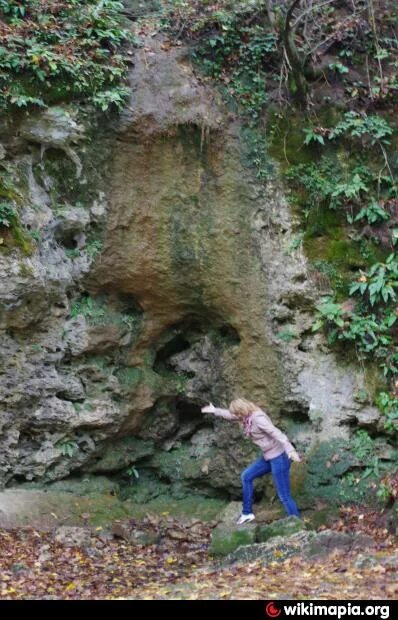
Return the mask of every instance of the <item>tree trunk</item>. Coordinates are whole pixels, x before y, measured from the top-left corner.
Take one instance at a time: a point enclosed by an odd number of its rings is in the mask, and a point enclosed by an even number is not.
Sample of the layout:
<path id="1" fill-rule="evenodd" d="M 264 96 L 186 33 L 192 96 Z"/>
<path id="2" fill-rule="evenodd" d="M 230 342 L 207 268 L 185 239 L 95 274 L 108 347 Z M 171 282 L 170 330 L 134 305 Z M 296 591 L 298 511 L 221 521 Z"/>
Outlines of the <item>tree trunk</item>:
<path id="1" fill-rule="evenodd" d="M 307 104 L 308 86 L 304 71 L 304 63 L 296 46 L 294 38 L 294 32 L 291 25 L 294 11 L 300 4 L 301 0 L 293 0 L 287 12 L 282 32 L 282 39 L 290 66 L 289 83 L 289 89 L 293 98 L 300 107 L 305 108 Z"/>

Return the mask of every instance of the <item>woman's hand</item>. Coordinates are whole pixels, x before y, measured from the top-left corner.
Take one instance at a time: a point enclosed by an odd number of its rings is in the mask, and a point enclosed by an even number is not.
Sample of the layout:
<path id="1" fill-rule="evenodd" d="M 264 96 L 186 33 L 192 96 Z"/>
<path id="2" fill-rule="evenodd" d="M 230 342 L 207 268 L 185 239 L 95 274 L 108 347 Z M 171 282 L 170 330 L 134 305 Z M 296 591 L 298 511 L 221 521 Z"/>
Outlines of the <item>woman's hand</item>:
<path id="1" fill-rule="evenodd" d="M 210 404 L 202 408 L 201 411 L 203 413 L 213 413 L 215 412 L 215 408 L 213 404 L 211 402 Z"/>
<path id="2" fill-rule="evenodd" d="M 289 460 L 290 459 L 296 462 L 301 462 L 301 458 L 299 454 L 294 450 L 288 453 Z"/>

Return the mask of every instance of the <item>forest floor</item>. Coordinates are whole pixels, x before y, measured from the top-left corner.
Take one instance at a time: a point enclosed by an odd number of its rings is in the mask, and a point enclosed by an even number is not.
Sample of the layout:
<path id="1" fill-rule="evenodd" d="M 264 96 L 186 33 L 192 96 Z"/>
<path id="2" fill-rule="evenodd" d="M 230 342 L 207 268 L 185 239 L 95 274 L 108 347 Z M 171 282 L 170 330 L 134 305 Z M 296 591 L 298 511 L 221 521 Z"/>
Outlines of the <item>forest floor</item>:
<path id="1" fill-rule="evenodd" d="M 207 555 L 213 523 L 169 517 L 162 517 L 167 526 L 156 543 L 146 546 L 134 544 L 113 536 L 101 527 L 90 529 L 88 544 L 69 547 L 55 540 L 54 532 L 28 528 L 0 531 L 0 599 L 186 599 L 190 600 L 235 599 L 265 600 L 278 599 L 398 599 L 398 554 L 397 539 L 388 532 L 376 512 L 347 508 L 341 510 L 340 517 L 331 527 L 340 531 L 361 531 L 372 536 L 376 544 L 375 550 L 362 550 L 349 554 L 337 551 L 321 559 L 307 559 L 297 556 L 281 562 L 276 558 L 265 566 L 259 561 L 249 564 L 223 566 Z"/>

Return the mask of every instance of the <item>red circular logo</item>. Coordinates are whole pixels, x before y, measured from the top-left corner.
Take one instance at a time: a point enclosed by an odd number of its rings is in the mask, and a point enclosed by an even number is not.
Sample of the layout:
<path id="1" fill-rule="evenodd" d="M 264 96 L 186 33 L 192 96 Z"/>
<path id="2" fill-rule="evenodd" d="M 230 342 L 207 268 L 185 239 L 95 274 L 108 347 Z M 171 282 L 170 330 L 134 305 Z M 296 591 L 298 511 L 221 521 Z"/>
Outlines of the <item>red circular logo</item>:
<path id="1" fill-rule="evenodd" d="M 278 617 L 281 613 L 281 609 L 279 609 L 276 607 L 274 602 L 270 602 L 266 605 L 265 609 L 266 613 L 270 618 L 274 618 Z"/>

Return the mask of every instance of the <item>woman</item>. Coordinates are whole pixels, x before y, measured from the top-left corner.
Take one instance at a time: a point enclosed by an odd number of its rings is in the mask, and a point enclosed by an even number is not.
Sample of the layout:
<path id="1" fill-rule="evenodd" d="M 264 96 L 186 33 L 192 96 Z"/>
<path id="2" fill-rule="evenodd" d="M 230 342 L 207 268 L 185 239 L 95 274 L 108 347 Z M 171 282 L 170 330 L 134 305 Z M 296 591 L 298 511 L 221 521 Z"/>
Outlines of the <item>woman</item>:
<path id="1" fill-rule="evenodd" d="M 243 508 L 242 513 L 237 522 L 240 525 L 255 519 L 252 509 L 253 495 L 253 482 L 255 478 L 271 473 L 280 500 L 288 515 L 301 516 L 290 492 L 289 471 L 292 460 L 299 462 L 300 457 L 285 435 L 273 425 L 268 415 L 253 403 L 245 399 L 240 398 L 231 402 L 229 409 L 220 409 L 211 404 L 202 408 L 202 413 L 210 413 L 226 419 L 237 421 L 242 425 L 245 434 L 257 445 L 262 449 L 263 455 L 242 472 L 241 478 L 243 489 Z"/>

